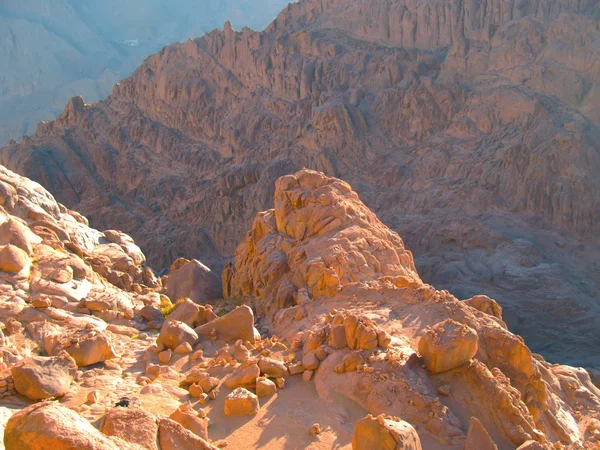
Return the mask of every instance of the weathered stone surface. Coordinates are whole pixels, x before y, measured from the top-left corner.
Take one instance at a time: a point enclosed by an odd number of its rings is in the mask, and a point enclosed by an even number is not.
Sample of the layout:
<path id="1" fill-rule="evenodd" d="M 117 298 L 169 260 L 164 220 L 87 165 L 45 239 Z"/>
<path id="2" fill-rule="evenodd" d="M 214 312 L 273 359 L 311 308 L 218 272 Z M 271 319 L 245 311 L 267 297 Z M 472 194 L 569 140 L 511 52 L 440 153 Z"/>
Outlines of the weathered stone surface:
<path id="1" fill-rule="evenodd" d="M 498 450 L 498 448 L 481 423 L 475 416 L 470 418 L 465 447 L 465 450 Z"/>
<path id="2" fill-rule="evenodd" d="M 369 416 L 359 420 L 355 426 L 352 442 L 352 450 L 359 450 L 382 449 L 389 450 L 420 450 L 422 449 L 419 437 L 413 426 L 404 421 L 390 419 L 382 415 L 378 417 Z"/>
<path id="3" fill-rule="evenodd" d="M 141 409 L 123 408 L 118 407 L 112 409 L 103 417 L 100 431 L 106 435 L 118 437 L 124 440 L 138 445 L 149 450 L 158 450 L 157 443 L 158 425 L 155 417 L 151 414 Z"/>
<path id="4" fill-rule="evenodd" d="M 424 359 L 427 368 L 434 374 L 454 369 L 471 360 L 478 350 L 478 337 L 476 332 L 466 325 L 455 322 L 451 318 L 437 324 L 424 334 L 419 341 L 419 351 Z"/>
<path id="5" fill-rule="evenodd" d="M 167 295 L 174 301 L 184 298 L 189 298 L 194 302 L 200 304 L 208 302 L 206 301 L 216 300 L 222 297 L 222 286 L 220 277 L 199 261 L 195 260 L 191 261 L 181 266 L 169 274 L 169 280 L 167 286 Z"/>
<path id="6" fill-rule="evenodd" d="M 6 426 L 4 438 L 4 444 L 7 450 L 36 450 L 59 449 L 104 450 L 143 450 L 144 447 L 113 437 L 106 436 L 95 428 L 86 420 L 71 410 L 54 402 L 42 402 L 28 407 L 14 414 L 9 420 Z"/>
<path id="7" fill-rule="evenodd" d="M 55 357 L 38 357 L 34 356 L 25 360 L 11 368 L 11 374 L 14 381 L 15 389 L 21 394 L 33 400 L 38 400 L 55 397 L 59 397 L 65 395 L 69 390 L 77 370 L 76 362 L 68 355 L 65 353 Z"/>
<path id="8" fill-rule="evenodd" d="M 275 383 L 269 379 L 264 377 L 260 377 L 256 379 L 256 395 L 259 397 L 266 397 L 274 395 L 277 391 L 277 387 Z"/>
<path id="9" fill-rule="evenodd" d="M 161 449 L 201 450 L 216 450 L 217 448 L 207 442 L 199 436 L 188 430 L 178 423 L 173 420 L 165 418 L 159 418 L 158 421 L 159 430 L 158 437 L 159 444 Z"/>
<path id="10" fill-rule="evenodd" d="M 28 263 L 28 258 L 27 253 L 17 246 L 9 244 L 4 246 L 0 249 L 0 270 L 11 273 L 17 273 L 24 269 Z"/>
<path id="11" fill-rule="evenodd" d="M 240 387 L 228 394 L 225 400 L 224 411 L 227 416 L 251 416 L 257 414 L 259 409 L 259 403 L 256 395 L 244 388 Z"/>
<path id="12" fill-rule="evenodd" d="M 175 349 L 181 344 L 186 342 L 192 345 L 198 340 L 198 334 L 185 323 L 173 320 L 164 322 L 156 342 L 158 346 L 163 345 L 170 349 Z"/>
<path id="13" fill-rule="evenodd" d="M 208 421 L 205 417 L 200 417 L 190 404 L 183 404 L 173 413 L 168 417 L 172 420 L 178 423 L 188 430 L 206 441 L 208 438 Z"/>
<path id="14" fill-rule="evenodd" d="M 256 384 L 256 380 L 260 375 L 261 371 L 256 363 L 241 363 L 235 370 L 228 378 L 225 382 L 225 386 L 230 389 L 234 389 L 240 387 L 254 387 Z"/>
<path id="15" fill-rule="evenodd" d="M 241 339 L 254 344 L 257 333 L 254 327 L 254 315 L 252 309 L 245 305 L 242 305 L 224 316 L 216 319 L 206 324 L 197 327 L 195 331 L 198 335 L 205 338 L 210 337 L 212 330 L 215 330 L 217 337 L 228 341 L 235 341 Z"/>

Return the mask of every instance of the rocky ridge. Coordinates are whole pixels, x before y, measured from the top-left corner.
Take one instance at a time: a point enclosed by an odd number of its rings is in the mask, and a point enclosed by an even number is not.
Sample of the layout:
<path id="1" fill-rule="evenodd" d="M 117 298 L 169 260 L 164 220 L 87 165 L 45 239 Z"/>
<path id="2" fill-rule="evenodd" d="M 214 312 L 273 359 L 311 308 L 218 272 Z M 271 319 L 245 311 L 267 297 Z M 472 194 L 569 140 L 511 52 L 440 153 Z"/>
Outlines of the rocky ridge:
<path id="1" fill-rule="evenodd" d="M 506 328 L 500 305 L 482 294 L 463 301 L 422 281 L 401 238 L 382 223 L 346 182 L 308 169 L 280 178 L 275 185 L 274 208 L 259 214 L 222 275 L 222 299 L 204 271 L 189 287 L 189 293 L 204 292 L 205 300 L 166 298 L 171 276 L 155 279 L 145 269 L 143 255 L 126 235 L 110 230 L 101 233 L 88 227 L 85 218 L 59 204 L 37 184 L 1 168 L 3 246 L 0 250 L 2 324 L 0 398 L 6 450 L 60 447 L 86 449 L 171 449 L 262 448 L 369 449 L 377 448 L 434 449 L 594 449 L 600 444 L 600 390 L 585 370 L 546 362 Z M 114 285 L 109 279 L 114 272 L 132 277 L 133 284 Z M 187 266 L 198 268 L 197 262 L 180 260 L 172 265 L 173 274 Z M 84 283 L 87 290 L 80 299 L 74 292 Z M 102 266 L 93 257 L 95 250 L 104 254 Z M 125 254 L 133 264 L 121 264 Z"/>
<path id="2" fill-rule="evenodd" d="M 64 203 L 87 214 L 97 228 L 122 228 L 134 236 L 156 268 L 166 267 L 177 257 L 197 258 L 216 270 L 231 256 L 257 213 L 270 207 L 275 179 L 306 166 L 341 178 L 355 186 L 365 203 L 405 237 L 423 279 L 466 299 L 482 289 L 500 301 L 509 327 L 524 336 L 534 349 L 554 361 L 598 368 L 598 357 L 583 350 L 598 343 L 599 216 L 600 130 L 598 126 L 599 23 L 596 2 L 545 1 L 423 2 L 376 0 L 305 0 L 288 6 L 264 32 L 236 31 L 229 25 L 195 40 L 169 46 L 149 58 L 102 103 L 86 106 L 80 97 L 71 100 L 58 120 L 40 125 L 34 135 L 0 150 L 1 163 L 42 183 Z"/>

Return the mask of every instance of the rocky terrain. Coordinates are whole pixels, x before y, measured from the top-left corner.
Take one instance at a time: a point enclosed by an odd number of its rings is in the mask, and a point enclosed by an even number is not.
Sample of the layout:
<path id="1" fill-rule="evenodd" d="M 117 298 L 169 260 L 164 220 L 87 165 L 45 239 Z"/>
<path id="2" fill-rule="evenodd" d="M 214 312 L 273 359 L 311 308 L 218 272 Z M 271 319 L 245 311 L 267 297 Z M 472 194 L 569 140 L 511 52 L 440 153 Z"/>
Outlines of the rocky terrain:
<path id="1" fill-rule="evenodd" d="M 264 32 L 234 31 L 229 24 L 198 39 L 169 46 L 147 60 L 104 101 L 89 106 L 80 98 L 73 98 L 56 121 L 40 124 L 33 135 L 0 150 L 0 163 L 43 184 L 61 202 L 88 215 L 94 227 L 122 229 L 133 236 L 157 271 L 167 267 L 178 257 L 195 258 L 218 271 L 242 241 L 257 212 L 270 208 L 276 179 L 306 166 L 349 181 L 364 201 L 389 226 L 404 237 L 423 279 L 464 299 L 482 291 L 500 301 L 508 328 L 524 336 L 529 345 L 551 361 L 600 368 L 599 343 L 600 217 L 600 130 L 599 126 L 600 26 L 599 9 L 595 1 L 540 0 L 525 2 L 494 1 L 304 0 L 288 6 Z"/>
<path id="2" fill-rule="evenodd" d="M 600 445 L 600 390 L 585 370 L 547 362 L 507 329 L 499 304 L 482 294 L 463 301 L 422 281 L 401 238 L 374 215 L 346 182 L 308 169 L 277 179 L 272 209 L 259 213 L 221 278 L 197 261 L 177 260 L 166 277 L 156 278 L 146 265 L 144 255 L 127 235 L 113 230 L 101 232 L 89 227 L 84 217 L 60 204 L 38 184 L 0 167 L 0 319 L 2 326 L 0 349 L 0 414 L 6 450 L 62 448 L 114 450 L 302 448 L 319 449 L 522 449 L 595 449 Z"/>
<path id="3" fill-rule="evenodd" d="M 165 45 L 195 37 L 222 25 L 227 19 L 240 27 L 246 25 L 256 29 L 263 29 L 286 4 L 287 0 L 263 0 L 260 8 L 255 8 L 253 1 L 235 0 L 178 0 L 174 3 L 161 0 L 96 1 L 90 0 L 3 0 L 0 5 L 0 59 L 2 63 L 0 74 L 0 145 L 4 145 L 12 138 L 18 139 L 33 132 L 38 122 L 53 119 L 61 112 L 70 97 L 81 94 L 89 101 L 99 101 L 107 96 L 116 82 L 132 73 L 148 55 L 157 51 Z"/>

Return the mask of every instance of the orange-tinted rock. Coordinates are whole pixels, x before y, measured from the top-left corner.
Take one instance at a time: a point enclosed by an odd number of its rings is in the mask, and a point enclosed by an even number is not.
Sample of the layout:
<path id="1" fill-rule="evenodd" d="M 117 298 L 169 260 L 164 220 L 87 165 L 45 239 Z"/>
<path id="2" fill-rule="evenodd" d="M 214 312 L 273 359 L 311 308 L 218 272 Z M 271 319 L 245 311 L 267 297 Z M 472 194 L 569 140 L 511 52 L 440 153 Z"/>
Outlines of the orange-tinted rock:
<path id="1" fill-rule="evenodd" d="M 454 369 L 471 360 L 477 352 L 478 346 L 478 340 L 477 333 L 469 327 L 449 319 L 437 324 L 424 334 L 419 341 L 419 351 L 424 360 L 427 367 L 434 374 Z"/>
<path id="2" fill-rule="evenodd" d="M 420 450 L 422 449 L 419 437 L 415 429 L 408 423 L 404 421 L 387 418 L 383 415 L 378 417 L 368 416 L 360 420 L 356 423 L 352 440 L 352 450 L 369 450 L 373 449 L 390 450 Z"/>

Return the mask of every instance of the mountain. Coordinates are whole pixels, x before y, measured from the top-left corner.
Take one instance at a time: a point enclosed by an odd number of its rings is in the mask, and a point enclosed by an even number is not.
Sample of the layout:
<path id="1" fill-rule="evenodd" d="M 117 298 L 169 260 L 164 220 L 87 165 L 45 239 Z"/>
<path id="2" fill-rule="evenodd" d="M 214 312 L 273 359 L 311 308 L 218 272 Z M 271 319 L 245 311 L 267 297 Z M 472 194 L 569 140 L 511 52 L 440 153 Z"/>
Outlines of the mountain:
<path id="1" fill-rule="evenodd" d="M 129 236 L 116 230 L 99 231 L 90 227 L 85 217 L 59 203 L 41 186 L 0 166 L 0 354 L 0 430 L 6 450 L 69 448 L 86 450 L 257 449 L 312 448 L 350 450 L 397 448 L 420 450 L 489 449 L 594 449 L 600 442 L 600 388 L 587 370 L 547 362 L 507 329 L 500 304 L 483 294 L 463 300 L 423 282 L 401 237 L 382 223 L 346 181 L 305 169 L 277 179 L 270 209 L 257 213 L 246 237 L 223 272 L 223 298 L 206 274 L 185 269 L 202 265 L 197 261 L 178 260 L 167 277 L 155 278 L 139 248 Z M 164 295 L 191 286 L 189 273 L 195 273 L 196 300 Z"/>
<path id="2" fill-rule="evenodd" d="M 254 6 L 254 2 L 246 0 L 177 0 L 169 2 L 162 0 L 95 1 L 91 0 L 35 0 L 24 2 L 16 0 L 5 0 L 0 5 L 0 58 L 3 62 L 0 72 L 0 144 L 4 145 L 12 138 L 20 138 L 33 132 L 38 122 L 55 118 L 72 95 L 83 95 L 88 101 L 97 101 L 107 97 L 116 81 L 131 74 L 144 58 L 168 44 L 204 34 L 230 20 L 237 26 L 247 25 L 257 29 L 263 29 L 288 2 L 284 0 L 262 1 L 260 10 Z"/>
<path id="3" fill-rule="evenodd" d="M 0 149 L 0 163 L 41 183 L 62 202 L 85 213 L 96 228 L 120 228 L 134 237 L 155 268 L 166 267 L 179 256 L 199 259 L 218 269 L 244 238 L 257 212 L 270 208 L 276 178 L 306 167 L 337 176 L 353 185 L 363 202 L 404 238 L 423 280 L 465 299 L 481 291 L 499 300 L 510 329 L 524 336 L 530 347 L 552 361 L 599 368 L 598 344 L 600 269 L 600 113 L 597 102 L 600 86 L 600 17 L 596 1 L 541 0 L 515 3 L 511 1 L 302 0 L 285 8 L 262 33 L 245 28 L 237 33 L 229 24 L 202 37 L 166 47 L 150 57 L 103 102 L 88 106 L 81 98 L 72 98 L 57 120 L 40 124 L 33 135 Z"/>

